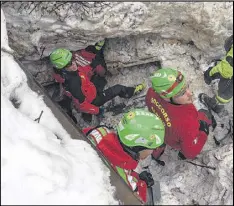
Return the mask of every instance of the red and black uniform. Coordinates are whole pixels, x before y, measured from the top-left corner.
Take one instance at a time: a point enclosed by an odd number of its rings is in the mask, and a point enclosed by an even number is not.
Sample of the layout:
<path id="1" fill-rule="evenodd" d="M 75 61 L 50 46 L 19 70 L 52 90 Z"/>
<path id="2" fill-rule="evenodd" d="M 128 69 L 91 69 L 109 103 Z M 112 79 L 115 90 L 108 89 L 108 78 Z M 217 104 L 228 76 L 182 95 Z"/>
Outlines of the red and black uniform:
<path id="1" fill-rule="evenodd" d="M 175 149 L 180 150 L 183 155 L 187 158 L 192 159 L 196 157 L 201 151 L 207 139 L 207 134 L 203 131 L 200 130 L 200 120 L 205 121 L 209 125 L 211 124 L 211 120 L 206 117 L 205 113 L 197 111 L 197 110 L 193 104 L 176 105 L 166 101 L 159 96 L 153 89 L 154 88 L 149 88 L 146 97 L 146 104 L 150 112 L 154 113 L 161 118 L 165 125 L 165 143 Z M 156 159 L 162 151 L 155 150 L 153 155 Z"/>
<path id="2" fill-rule="evenodd" d="M 138 165 L 138 161 L 132 158 L 129 154 L 125 152 L 121 144 L 117 135 L 114 131 L 109 130 L 106 126 L 100 126 L 95 128 L 87 128 L 83 129 L 83 132 L 96 148 L 101 152 L 108 162 L 112 167 L 123 179 L 126 182 L 133 192 L 136 192 L 143 202 L 147 202 L 147 187 L 146 182 L 140 179 L 138 174 L 135 170 Z"/>
<path id="3" fill-rule="evenodd" d="M 54 76 L 55 80 L 63 85 L 64 93 L 68 98 L 60 102 L 61 106 L 66 108 L 71 113 L 70 105 L 71 101 L 73 101 L 75 108 L 82 113 L 95 114 L 99 114 L 99 107 L 115 97 L 118 96 L 125 98 L 129 98 L 133 95 L 135 88 L 133 87 L 126 87 L 122 85 L 116 85 L 105 90 L 104 89 L 107 82 L 104 76 L 106 72 L 106 65 L 105 63 L 102 49 L 97 51 L 94 46 L 89 46 L 86 48 L 72 53 L 72 57 L 74 61 L 75 60 L 78 67 L 78 70 L 74 72 L 69 72 L 64 69 L 60 70 L 54 69 Z"/>

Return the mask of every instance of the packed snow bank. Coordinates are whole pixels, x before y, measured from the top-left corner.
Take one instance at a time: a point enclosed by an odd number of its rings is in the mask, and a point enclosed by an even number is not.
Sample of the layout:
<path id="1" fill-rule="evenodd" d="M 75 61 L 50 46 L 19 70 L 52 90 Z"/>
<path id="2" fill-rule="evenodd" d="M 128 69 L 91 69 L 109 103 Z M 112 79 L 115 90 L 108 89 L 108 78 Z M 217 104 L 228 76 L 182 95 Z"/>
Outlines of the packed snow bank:
<path id="1" fill-rule="evenodd" d="M 10 33 L 11 45 L 14 50 L 22 57 L 33 60 L 37 60 L 41 57 L 48 56 L 54 48 L 65 47 L 74 50 L 78 50 L 96 42 L 101 39 L 105 38 L 109 38 L 108 48 L 105 54 L 105 58 L 108 64 L 114 64 L 119 62 L 126 64 L 137 63 L 151 59 L 158 59 L 162 60 L 161 51 L 170 44 L 178 43 L 182 44 L 191 43 L 207 60 L 224 55 L 223 45 L 224 41 L 233 31 L 233 2 L 117 2 L 33 2 L 7 2 L 2 4 L 2 8 L 7 18 L 7 28 Z M 199 62 L 199 56 L 193 56 Z M 179 52 L 185 53 L 187 51 L 181 50 Z M 158 43 L 164 40 L 163 44 Z"/>
<path id="2" fill-rule="evenodd" d="M 28 87 L 26 77 L 24 73 L 11 55 L 1 50 L 1 155 L 1 197 L 2 204 L 70 204 L 76 205 L 93 204 L 117 204 L 118 202 L 113 198 L 114 188 L 110 185 L 109 172 L 96 153 L 89 144 L 83 141 L 76 140 L 72 140 L 43 101 L 43 97 L 39 96 Z M 5 17 L 1 10 L 1 49 L 9 50 Z M 44 111 L 39 123 L 34 121 L 39 115 L 42 110 Z M 62 143 L 57 136 L 63 139 Z"/>

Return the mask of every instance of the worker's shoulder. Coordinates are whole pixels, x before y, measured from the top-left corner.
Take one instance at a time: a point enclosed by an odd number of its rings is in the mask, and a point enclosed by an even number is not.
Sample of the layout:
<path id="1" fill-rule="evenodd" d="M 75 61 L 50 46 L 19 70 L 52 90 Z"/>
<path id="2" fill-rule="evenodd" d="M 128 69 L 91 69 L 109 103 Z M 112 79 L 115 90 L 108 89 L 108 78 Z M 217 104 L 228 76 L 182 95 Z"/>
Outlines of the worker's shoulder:
<path id="1" fill-rule="evenodd" d="M 196 127 L 196 123 L 198 123 L 198 116 L 199 118 L 198 112 L 196 108 L 193 104 L 187 104 L 185 105 L 179 105 L 178 107 L 174 106 L 174 115 L 172 116 L 175 116 L 174 121 L 176 125 L 180 125 L 181 126 L 183 130 L 187 128 Z M 170 117 L 170 114 L 169 115 Z"/>

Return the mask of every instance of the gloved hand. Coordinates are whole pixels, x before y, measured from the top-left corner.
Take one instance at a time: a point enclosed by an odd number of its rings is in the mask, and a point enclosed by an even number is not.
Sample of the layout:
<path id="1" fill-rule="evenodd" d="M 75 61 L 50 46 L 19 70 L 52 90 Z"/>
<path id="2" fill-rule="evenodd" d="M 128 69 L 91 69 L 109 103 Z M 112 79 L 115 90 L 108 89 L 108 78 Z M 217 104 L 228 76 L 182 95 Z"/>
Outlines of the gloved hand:
<path id="1" fill-rule="evenodd" d="M 210 70 L 214 67 L 209 67 L 204 73 L 204 80 L 206 84 L 210 85 L 210 84 L 213 79 L 209 74 Z"/>
<path id="2" fill-rule="evenodd" d="M 180 151 L 178 154 L 179 159 L 183 160 L 187 159 Z"/>
<path id="3" fill-rule="evenodd" d="M 96 115 L 100 118 L 104 118 L 104 114 L 105 110 L 103 107 L 99 107 L 99 113 Z"/>
<path id="4" fill-rule="evenodd" d="M 214 117 L 211 113 L 211 112 L 205 109 L 201 109 L 199 110 L 198 111 L 198 112 L 202 112 L 205 113 L 205 114 L 209 121 L 210 119 L 212 127 L 214 129 L 215 129 L 217 125 L 217 123 Z"/>
<path id="5" fill-rule="evenodd" d="M 209 126 L 206 121 L 200 120 L 199 123 L 200 121 L 200 125 L 199 129 L 200 131 L 204 131 L 208 136 L 209 134 Z"/>
<path id="6" fill-rule="evenodd" d="M 205 83 L 209 85 L 210 84 L 212 80 L 216 79 L 220 79 L 221 77 L 220 73 L 218 72 L 214 73 L 211 77 L 209 74 L 212 69 L 219 63 L 219 60 L 217 60 L 217 61 L 213 63 L 213 65 L 208 68 L 204 73 L 204 79 Z"/>
<path id="7" fill-rule="evenodd" d="M 146 171 L 144 171 L 140 173 L 139 176 L 140 179 L 146 182 L 148 188 L 149 187 L 150 187 L 154 185 L 154 181 L 152 177 L 152 174 Z"/>

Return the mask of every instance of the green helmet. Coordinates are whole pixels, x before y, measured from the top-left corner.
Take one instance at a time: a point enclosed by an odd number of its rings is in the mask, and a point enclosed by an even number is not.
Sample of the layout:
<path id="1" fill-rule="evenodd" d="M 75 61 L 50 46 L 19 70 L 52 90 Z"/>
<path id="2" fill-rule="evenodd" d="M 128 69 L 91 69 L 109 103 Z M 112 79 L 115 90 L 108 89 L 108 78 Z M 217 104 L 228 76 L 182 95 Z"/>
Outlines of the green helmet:
<path id="1" fill-rule="evenodd" d="M 53 65 L 58 69 L 62 69 L 63 68 L 70 62 L 72 58 L 72 54 L 69 50 L 60 48 L 61 49 L 57 49 L 53 51 L 50 55 L 50 60 Z"/>
<path id="2" fill-rule="evenodd" d="M 164 143 L 164 139 L 165 129 L 162 121 L 154 114 L 144 109 L 135 109 L 127 113 L 125 113 L 122 119 L 119 123 L 117 127 L 117 129 L 120 140 L 124 145 L 128 147 L 132 147 L 141 146 L 146 148 L 147 149 L 154 149 L 158 147 Z"/>
<path id="3" fill-rule="evenodd" d="M 151 78 L 152 86 L 155 92 L 159 94 L 162 98 L 170 98 L 174 96 L 180 92 L 185 86 L 185 78 L 183 74 L 181 72 L 174 69 L 168 68 L 163 68 L 158 70 L 149 78 Z"/>

